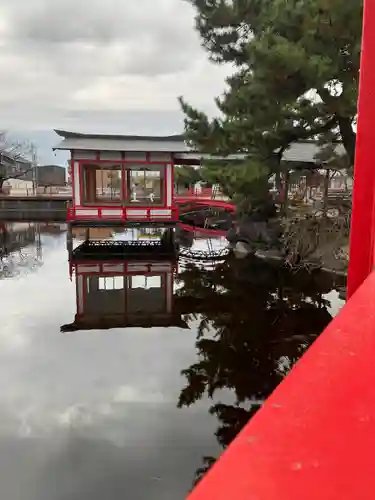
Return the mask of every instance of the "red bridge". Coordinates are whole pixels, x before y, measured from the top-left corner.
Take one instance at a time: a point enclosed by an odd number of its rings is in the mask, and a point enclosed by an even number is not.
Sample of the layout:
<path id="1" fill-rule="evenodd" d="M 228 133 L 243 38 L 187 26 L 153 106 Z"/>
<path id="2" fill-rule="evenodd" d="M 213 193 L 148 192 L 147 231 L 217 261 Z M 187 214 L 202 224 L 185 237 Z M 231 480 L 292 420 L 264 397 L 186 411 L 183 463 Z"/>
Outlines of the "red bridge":
<path id="1" fill-rule="evenodd" d="M 220 208 L 229 211 L 233 212 L 236 210 L 236 206 L 229 202 L 221 200 L 201 198 L 197 196 L 193 197 L 175 197 L 175 203 L 180 207 L 183 205 L 187 205 L 197 207 L 201 207 L 206 206 L 214 208 Z"/>
<path id="2" fill-rule="evenodd" d="M 182 205 L 187 205 L 199 207 L 202 206 L 206 206 L 214 208 L 220 208 L 228 211 L 235 212 L 236 208 L 234 204 L 227 201 L 223 200 L 216 199 L 216 195 L 215 191 L 211 188 L 190 188 L 187 192 L 181 195 L 175 194 L 175 203 L 181 208 Z"/>
<path id="3" fill-rule="evenodd" d="M 189 500 L 373 500 L 375 496 L 374 465 L 375 434 L 374 430 L 375 410 L 375 371 L 374 364 L 375 342 L 375 185 L 375 172 L 373 157 L 375 106 L 375 0 L 365 0 L 356 155 L 348 286 L 348 301 L 342 310 L 266 402 L 263 407 L 239 434 L 232 444 L 192 492 Z"/>
<path id="4" fill-rule="evenodd" d="M 180 222 L 177 226 L 187 232 L 199 233 L 208 237 L 224 237 L 227 235 L 228 231 L 219 229 L 215 229 L 203 228 L 197 226 L 193 226 L 189 224 L 184 224 Z"/>
<path id="5" fill-rule="evenodd" d="M 190 187 L 187 191 L 183 196 L 190 198 L 197 199 L 195 198 L 204 199 L 214 199 L 216 195 L 216 190 L 211 187 Z"/>

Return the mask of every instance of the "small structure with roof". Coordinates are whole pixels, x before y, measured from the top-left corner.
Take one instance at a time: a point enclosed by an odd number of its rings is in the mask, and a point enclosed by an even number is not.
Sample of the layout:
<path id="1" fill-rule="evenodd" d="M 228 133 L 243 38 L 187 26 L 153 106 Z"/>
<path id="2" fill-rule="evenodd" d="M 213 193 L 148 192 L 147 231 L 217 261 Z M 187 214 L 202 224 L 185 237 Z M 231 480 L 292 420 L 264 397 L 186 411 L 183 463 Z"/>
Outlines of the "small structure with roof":
<path id="1" fill-rule="evenodd" d="M 88 222 L 134 224 L 144 223 L 149 224 L 174 224 L 178 218 L 177 210 L 174 200 L 174 177 L 173 172 L 176 154 L 187 152 L 182 136 L 152 137 L 82 134 L 68 132 L 57 130 L 57 134 L 64 139 L 55 149 L 70 150 L 73 193 L 73 203 L 68 213 L 68 221 L 75 223 Z"/>

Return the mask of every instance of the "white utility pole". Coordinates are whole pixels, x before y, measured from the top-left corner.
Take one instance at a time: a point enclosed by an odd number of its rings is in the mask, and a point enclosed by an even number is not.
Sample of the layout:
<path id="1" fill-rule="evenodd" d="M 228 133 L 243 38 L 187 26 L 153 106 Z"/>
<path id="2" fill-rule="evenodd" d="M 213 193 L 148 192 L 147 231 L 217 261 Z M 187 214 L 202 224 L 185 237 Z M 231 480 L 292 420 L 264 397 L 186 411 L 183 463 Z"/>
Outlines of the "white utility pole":
<path id="1" fill-rule="evenodd" d="M 38 167 L 37 162 L 38 164 L 37 157 L 37 151 L 35 147 L 33 145 L 32 147 L 32 152 L 31 150 L 32 156 L 32 163 L 33 183 L 33 194 L 35 197 L 36 193 L 36 189 L 38 186 Z"/>

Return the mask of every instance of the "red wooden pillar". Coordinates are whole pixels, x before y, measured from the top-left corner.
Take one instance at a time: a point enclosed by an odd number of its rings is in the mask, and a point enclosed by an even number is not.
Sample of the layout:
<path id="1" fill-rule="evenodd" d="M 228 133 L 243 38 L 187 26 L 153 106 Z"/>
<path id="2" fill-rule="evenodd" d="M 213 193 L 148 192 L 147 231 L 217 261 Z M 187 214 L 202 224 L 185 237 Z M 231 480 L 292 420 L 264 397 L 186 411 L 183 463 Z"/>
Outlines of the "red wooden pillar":
<path id="1" fill-rule="evenodd" d="M 175 171 L 174 173 L 175 165 L 174 157 L 172 155 L 171 168 L 171 189 L 172 191 L 171 200 L 173 208 L 175 204 L 175 181 L 174 177 Z"/>
<path id="2" fill-rule="evenodd" d="M 126 206 L 128 206 L 131 199 L 132 189 L 132 188 L 131 170 L 127 168 L 126 172 L 126 202 Z"/>
<path id="3" fill-rule="evenodd" d="M 364 15 L 360 80 L 359 93 L 357 139 L 354 183 L 350 243 L 350 255 L 348 275 L 348 286 L 347 295 L 349 299 L 371 272 L 374 266 L 375 220 L 375 162 L 374 155 L 375 131 L 375 0 L 364 0 Z"/>
<path id="4" fill-rule="evenodd" d="M 126 206 L 128 198 L 127 189 L 128 191 L 128 171 L 126 168 L 126 166 L 122 165 L 121 170 L 121 200 L 122 206 Z"/>
<path id="5" fill-rule="evenodd" d="M 82 205 L 86 201 L 89 203 L 95 203 L 96 199 L 96 188 L 97 174 L 95 169 L 89 168 L 85 168 L 84 171 L 85 181 L 83 184 L 85 190 L 83 193 Z"/>
<path id="6" fill-rule="evenodd" d="M 167 165 L 164 165 L 164 166 L 160 168 L 159 191 L 160 189 L 160 201 L 165 207 L 167 200 Z"/>

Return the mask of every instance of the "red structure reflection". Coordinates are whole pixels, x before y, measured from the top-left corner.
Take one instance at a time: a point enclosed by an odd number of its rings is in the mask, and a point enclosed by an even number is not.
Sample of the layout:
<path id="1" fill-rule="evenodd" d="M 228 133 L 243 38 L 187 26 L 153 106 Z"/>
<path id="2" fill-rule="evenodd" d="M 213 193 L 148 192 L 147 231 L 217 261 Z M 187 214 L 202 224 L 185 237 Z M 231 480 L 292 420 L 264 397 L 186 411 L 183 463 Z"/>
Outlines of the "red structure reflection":
<path id="1" fill-rule="evenodd" d="M 89 255 L 89 251 L 95 251 L 95 244 L 101 242 L 84 242 L 76 249 L 70 252 L 70 271 L 75 280 L 76 302 L 76 311 L 74 322 L 61 327 L 61 331 L 66 332 L 81 330 L 133 327 L 152 327 L 156 326 L 169 327 L 173 326 L 185 328 L 186 324 L 174 310 L 174 277 L 177 270 L 177 260 L 171 255 L 161 255 L 153 257 L 149 254 L 155 249 L 155 242 L 144 242 L 144 247 L 140 246 L 135 249 L 133 259 L 130 255 L 124 258 L 118 257 L 119 252 L 127 251 L 131 254 L 132 242 L 108 242 L 108 248 L 103 249 L 100 244 L 96 255 Z M 144 251 L 143 255 L 138 252 Z"/>

